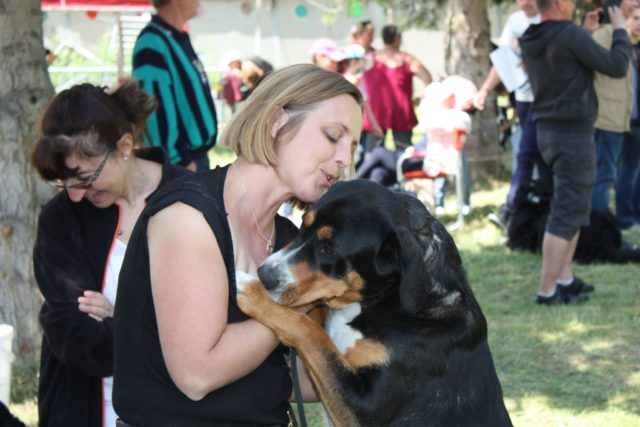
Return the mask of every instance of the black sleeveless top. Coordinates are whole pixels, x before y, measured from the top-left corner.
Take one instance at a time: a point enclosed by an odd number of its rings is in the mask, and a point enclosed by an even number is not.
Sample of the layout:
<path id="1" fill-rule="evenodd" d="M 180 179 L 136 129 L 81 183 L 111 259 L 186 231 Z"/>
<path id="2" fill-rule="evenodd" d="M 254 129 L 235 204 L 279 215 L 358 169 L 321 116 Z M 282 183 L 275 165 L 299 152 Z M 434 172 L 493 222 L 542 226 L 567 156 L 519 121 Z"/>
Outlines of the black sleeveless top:
<path id="1" fill-rule="evenodd" d="M 132 234 L 121 270 L 114 314 L 114 372 L 113 401 L 116 412 L 123 421 L 141 427 L 183 426 L 188 427 L 208 426 L 229 427 L 287 424 L 288 401 L 292 387 L 289 371 L 285 358 L 286 349 L 280 346 L 256 369 L 246 376 L 207 395 L 200 401 L 192 401 L 181 392 L 172 381 L 165 365 L 160 344 L 151 289 L 148 249 L 146 231 L 149 218 L 162 209 L 178 201 L 185 203 L 202 212 L 216 236 L 226 266 L 229 286 L 228 323 L 242 322 L 248 318 L 236 305 L 234 257 L 231 236 L 223 199 L 223 188 L 228 166 L 187 176 L 173 181 L 165 186 L 151 199 L 141 215 Z M 276 216 L 276 250 L 282 247 L 293 238 L 298 229 L 284 217 Z"/>

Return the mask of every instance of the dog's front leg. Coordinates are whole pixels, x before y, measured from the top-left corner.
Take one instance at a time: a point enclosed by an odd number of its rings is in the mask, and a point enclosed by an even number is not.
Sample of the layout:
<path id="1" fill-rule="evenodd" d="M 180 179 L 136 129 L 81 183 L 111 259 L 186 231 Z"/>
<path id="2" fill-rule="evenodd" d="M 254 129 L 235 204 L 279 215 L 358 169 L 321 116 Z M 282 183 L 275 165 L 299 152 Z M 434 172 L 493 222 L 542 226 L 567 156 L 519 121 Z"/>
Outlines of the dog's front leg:
<path id="1" fill-rule="evenodd" d="M 269 297 L 264 287 L 259 280 L 243 276 L 238 282 L 237 300 L 239 308 L 249 316 L 270 328 L 284 345 L 295 348 L 302 359 L 314 385 L 316 392 L 323 403 L 333 422 L 337 427 L 353 427 L 361 425 L 344 399 L 344 391 L 340 389 L 340 384 L 338 376 L 353 371 L 347 360 L 341 355 L 322 327 L 304 314 L 275 302 Z"/>

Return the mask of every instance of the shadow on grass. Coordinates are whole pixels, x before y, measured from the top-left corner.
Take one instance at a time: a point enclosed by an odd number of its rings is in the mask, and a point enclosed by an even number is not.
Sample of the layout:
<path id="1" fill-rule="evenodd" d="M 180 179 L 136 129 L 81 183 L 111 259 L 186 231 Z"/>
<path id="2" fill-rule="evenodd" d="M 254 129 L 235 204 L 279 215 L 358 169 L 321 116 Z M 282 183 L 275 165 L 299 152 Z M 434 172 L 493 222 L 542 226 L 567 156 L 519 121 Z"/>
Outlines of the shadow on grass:
<path id="1" fill-rule="evenodd" d="M 574 413 L 607 411 L 613 409 L 640 415 L 640 341 L 638 334 L 640 323 L 640 306 L 638 278 L 640 268 L 636 265 L 617 266 L 605 265 L 577 266 L 575 273 L 598 287 L 589 301 L 579 306 L 540 307 L 534 303 L 541 266 L 540 256 L 536 254 L 513 252 L 499 245 L 486 245 L 481 251 L 464 249 L 460 251 L 469 275 L 469 280 L 488 320 L 490 343 L 506 398 L 515 404 L 511 411 L 521 411 L 525 400 L 535 397 L 544 397 L 549 408 L 565 410 Z"/>

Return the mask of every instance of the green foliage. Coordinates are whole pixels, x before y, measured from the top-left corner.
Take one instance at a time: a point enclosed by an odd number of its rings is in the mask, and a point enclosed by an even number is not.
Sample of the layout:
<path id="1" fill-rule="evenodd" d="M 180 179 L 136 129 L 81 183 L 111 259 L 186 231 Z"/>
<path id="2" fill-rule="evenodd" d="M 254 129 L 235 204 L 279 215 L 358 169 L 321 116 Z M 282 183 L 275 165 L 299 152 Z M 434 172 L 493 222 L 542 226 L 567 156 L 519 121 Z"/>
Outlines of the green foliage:
<path id="1" fill-rule="evenodd" d="M 11 395 L 10 400 L 14 403 L 22 403 L 34 399 L 37 395 L 39 366 L 37 362 L 32 363 L 14 363 L 12 367 L 11 390 Z"/>
<path id="2" fill-rule="evenodd" d="M 384 9 L 393 9 L 396 20 L 396 23 L 402 28 L 435 28 L 440 21 L 441 13 L 443 6 L 447 4 L 447 0 L 380 0 L 375 0 L 378 5 Z M 586 12 L 601 6 L 605 0 L 577 0 L 576 11 L 576 20 L 581 21 Z M 511 0 L 487 0 L 488 5 L 492 4 L 506 7 L 512 5 L 514 7 L 516 2 Z M 455 0 L 448 0 L 450 2 Z"/>
<path id="3" fill-rule="evenodd" d="M 82 49 L 71 44 L 64 44 L 59 47 L 60 41 L 54 36 L 49 42 L 50 46 L 55 46 L 57 50 L 55 60 L 51 65 L 57 67 L 74 67 L 111 66 L 117 63 L 117 53 L 110 49 L 109 33 L 105 33 L 101 39 L 98 47 L 97 52 L 90 52 Z M 83 83 L 87 82 L 99 85 L 110 85 L 115 82 L 117 76 L 112 72 L 97 72 L 79 71 L 72 73 L 49 72 L 52 83 L 57 89 L 67 87 L 75 83 Z M 130 60 L 130 58 L 125 58 L 125 61 Z"/>

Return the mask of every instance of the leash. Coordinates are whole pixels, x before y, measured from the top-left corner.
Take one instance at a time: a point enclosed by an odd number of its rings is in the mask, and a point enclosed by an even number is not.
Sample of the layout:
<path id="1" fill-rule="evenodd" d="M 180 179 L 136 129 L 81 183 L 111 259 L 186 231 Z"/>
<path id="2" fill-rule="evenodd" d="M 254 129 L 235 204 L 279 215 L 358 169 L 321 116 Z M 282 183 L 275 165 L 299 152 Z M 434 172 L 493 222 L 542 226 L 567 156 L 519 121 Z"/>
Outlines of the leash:
<path id="1" fill-rule="evenodd" d="M 307 427 L 302 394 L 297 369 L 297 353 L 292 347 L 290 350 L 291 364 L 292 378 L 294 393 L 300 421 L 299 427 Z"/>

